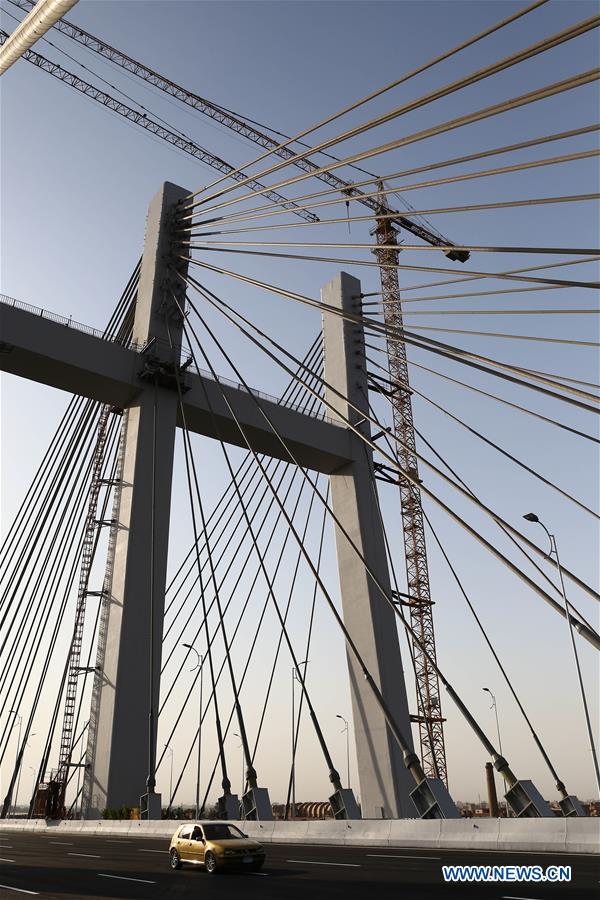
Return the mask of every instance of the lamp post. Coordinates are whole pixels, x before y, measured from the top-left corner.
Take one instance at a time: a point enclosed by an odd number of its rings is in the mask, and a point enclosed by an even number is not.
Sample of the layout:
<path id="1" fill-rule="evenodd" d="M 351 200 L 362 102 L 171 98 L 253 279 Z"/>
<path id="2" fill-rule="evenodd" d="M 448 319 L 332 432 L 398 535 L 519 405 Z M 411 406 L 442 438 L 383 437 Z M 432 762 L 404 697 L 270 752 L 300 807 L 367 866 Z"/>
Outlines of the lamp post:
<path id="1" fill-rule="evenodd" d="M 567 597 L 557 546 L 556 538 L 548 529 L 535 513 L 527 513 L 522 517 L 528 521 L 540 525 L 546 533 L 550 542 L 550 556 L 555 556 L 562 596 L 565 607 L 566 619 L 575 662 L 587 729 L 597 785 L 600 793 L 600 771 L 585 691 L 578 653 L 573 631 L 570 607 Z"/>
<path id="2" fill-rule="evenodd" d="M 489 688 L 483 686 L 482 690 L 490 694 L 492 705 L 490 709 L 494 708 L 497 731 L 497 735 L 500 755 L 502 756 L 502 747 L 500 730 L 496 699 L 495 696 Z M 510 817 L 510 808 L 507 802 L 506 809 L 507 817 Z M 506 781 L 503 777 L 504 793 L 506 793 L 507 789 Z"/>
<path id="3" fill-rule="evenodd" d="M 31 795 L 32 797 L 35 789 L 37 774 L 37 773 L 36 769 L 32 766 L 28 766 L 29 769 L 32 773 L 32 784 Z"/>
<path id="4" fill-rule="evenodd" d="M 497 729 L 498 742 L 499 746 L 500 755 L 502 755 L 502 748 L 500 731 L 496 700 L 495 696 L 489 688 L 483 686 L 482 690 L 490 694 L 493 706 L 489 707 L 494 709 Z"/>
<path id="5" fill-rule="evenodd" d="M 341 732 L 346 734 L 346 746 L 347 768 L 347 787 L 350 788 L 350 771 L 349 748 L 349 725 L 348 721 L 341 714 L 336 714 L 336 717 L 342 720 L 345 724 L 344 728 Z"/>
<path id="6" fill-rule="evenodd" d="M 15 795 L 15 800 L 12 808 L 14 813 L 16 814 L 16 808 L 18 796 L 21 762 L 22 764 L 22 756 L 20 761 L 19 759 L 21 740 L 22 716 L 17 713 L 17 711 L 11 709 L 10 711 L 15 717 L 11 729 L 18 723 L 18 734 L 15 761 L 15 769 L 18 765 L 17 779 L 17 783 Z M 10 819 L 10 808 L 9 810 L 8 816 Z"/>
<path id="7" fill-rule="evenodd" d="M 198 653 L 193 645 L 184 643 L 183 646 L 196 653 L 197 660 L 196 665 L 191 671 L 200 670 L 199 714 L 198 737 L 197 773 L 196 782 L 195 813 L 196 821 L 200 816 L 200 784 L 201 760 L 202 740 L 201 742 L 202 730 L 203 694 L 203 675 L 204 655 Z"/>
<path id="8" fill-rule="evenodd" d="M 169 807 L 171 806 L 172 800 L 172 792 L 173 770 L 173 759 L 174 753 L 173 749 L 169 745 L 165 745 L 165 749 L 170 752 L 170 778 L 169 801 Z"/>
<path id="9" fill-rule="evenodd" d="M 81 770 L 82 766 L 80 762 L 78 765 L 77 777 L 76 794 L 74 809 L 74 818 L 77 818 L 81 813 L 80 783 L 81 777 Z M 87 728 L 89 727 L 89 719 L 84 725 L 78 740 L 74 746 L 76 746 L 83 737 Z"/>
<path id="10" fill-rule="evenodd" d="M 245 783 L 245 759 L 244 755 L 243 742 L 241 736 L 237 732 L 232 734 L 240 740 L 240 744 L 238 745 L 238 749 L 242 748 L 242 769 L 241 788 L 241 792 L 240 797 L 243 797 L 244 793 Z"/>
<path id="11" fill-rule="evenodd" d="M 16 788 L 15 796 L 14 811 L 16 818 L 17 810 L 18 798 L 20 786 L 20 781 L 22 769 L 23 764 L 24 750 L 20 757 Z M 21 721 L 19 724 L 19 742 L 20 744 L 21 726 Z M 31 738 L 36 736 L 36 733 L 33 733 L 28 736 Z M 28 741 L 26 739 L 26 749 L 30 746 Z"/>
<path id="12" fill-rule="evenodd" d="M 292 713 L 291 720 L 292 727 L 291 728 L 292 751 L 291 774 L 291 818 L 295 818 L 295 764 L 296 742 L 295 709 L 295 681 L 302 683 L 298 670 L 302 666 L 306 666 L 309 661 L 308 659 L 298 663 L 298 669 L 294 666 L 291 670 L 292 678 L 292 705 L 291 709 Z"/>

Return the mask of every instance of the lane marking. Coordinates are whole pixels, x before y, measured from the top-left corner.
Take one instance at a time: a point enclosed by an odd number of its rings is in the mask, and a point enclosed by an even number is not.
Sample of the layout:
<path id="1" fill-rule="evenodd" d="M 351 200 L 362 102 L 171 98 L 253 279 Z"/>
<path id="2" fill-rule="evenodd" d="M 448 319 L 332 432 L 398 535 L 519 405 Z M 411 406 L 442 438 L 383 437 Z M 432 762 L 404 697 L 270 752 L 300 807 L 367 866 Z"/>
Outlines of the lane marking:
<path id="1" fill-rule="evenodd" d="M 115 879 L 120 880 L 124 880 L 141 883 L 152 884 L 156 884 L 156 882 L 151 880 L 142 879 L 122 876 L 111 875 L 109 874 L 97 873 L 98 877 L 102 877 Z"/>
<path id="2" fill-rule="evenodd" d="M 246 874 L 257 876 L 269 876 L 270 873 L 262 872 L 250 872 Z"/>
<path id="3" fill-rule="evenodd" d="M 382 854 L 374 854 L 366 854 L 367 857 L 405 859 L 433 860 L 440 860 L 440 857 L 409 855 Z"/>
<path id="4" fill-rule="evenodd" d="M 139 848 L 139 852 L 162 853 L 167 853 L 170 851 L 162 849 L 161 850 L 155 849 L 145 849 Z"/>
<path id="5" fill-rule="evenodd" d="M 294 863 L 306 864 L 319 865 L 328 865 L 340 867 L 361 867 L 361 864 L 353 864 L 333 862 L 323 861 L 313 861 L 293 859 L 289 859 L 285 862 Z"/>
<path id="6" fill-rule="evenodd" d="M 51 841 L 48 842 L 51 844 L 59 845 L 72 846 L 73 842 L 52 841 Z"/>
<path id="7" fill-rule="evenodd" d="M 539 900 L 539 898 L 531 898 L 519 897 L 503 895 L 502 900 Z"/>
<path id="8" fill-rule="evenodd" d="M 109 839 L 105 842 L 112 843 L 124 843 L 128 844 L 132 843 L 132 841 L 126 840 L 111 840 Z"/>
<path id="9" fill-rule="evenodd" d="M 0 848 L 5 849 L 12 849 L 13 847 L 13 845 L 0 844 Z"/>
<path id="10" fill-rule="evenodd" d="M 0 858 L 0 862 L 4 862 L 13 863 L 15 862 L 15 860 L 6 858 Z"/>
<path id="11" fill-rule="evenodd" d="M 37 895 L 40 893 L 35 891 L 27 890 L 7 885 L 0 884 L 0 888 L 1 888 L 31 895 Z"/>
<path id="12" fill-rule="evenodd" d="M 100 855 L 90 854 L 71 852 L 70 851 L 67 855 L 90 858 L 95 858 L 97 859 L 102 857 Z"/>

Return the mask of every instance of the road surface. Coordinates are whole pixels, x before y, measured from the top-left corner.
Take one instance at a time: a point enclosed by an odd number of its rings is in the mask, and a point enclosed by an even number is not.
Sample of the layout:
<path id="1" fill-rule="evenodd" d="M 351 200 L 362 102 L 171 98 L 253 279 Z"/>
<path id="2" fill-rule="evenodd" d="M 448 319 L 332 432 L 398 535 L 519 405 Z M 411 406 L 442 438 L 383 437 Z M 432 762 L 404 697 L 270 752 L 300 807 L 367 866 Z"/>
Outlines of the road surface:
<path id="1" fill-rule="evenodd" d="M 575 900 L 599 895 L 600 859 L 593 856 L 441 850 L 384 847 L 354 848 L 292 844 L 266 844 L 267 860 L 262 872 L 209 876 L 199 865 L 172 872 L 168 866 L 168 843 L 163 839 L 73 835 L 56 833 L 32 834 L 0 831 L 0 898 L 6 900 L 37 896 L 42 900 L 167 900 L 171 898 L 235 898 L 260 897 L 269 900 L 319 900 L 323 898 L 358 898 L 362 900 L 483 897 L 493 900 L 551 900 L 562 897 Z M 571 865 L 573 874 L 570 884 L 527 883 L 443 884 L 442 864 L 503 865 Z"/>

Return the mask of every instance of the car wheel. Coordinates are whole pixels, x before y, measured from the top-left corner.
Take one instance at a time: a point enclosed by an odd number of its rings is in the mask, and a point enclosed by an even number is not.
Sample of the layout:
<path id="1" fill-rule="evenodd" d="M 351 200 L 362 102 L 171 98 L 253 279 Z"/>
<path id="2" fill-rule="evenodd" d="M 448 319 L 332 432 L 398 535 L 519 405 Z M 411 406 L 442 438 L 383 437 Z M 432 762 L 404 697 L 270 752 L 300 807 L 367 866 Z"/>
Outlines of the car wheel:
<path id="1" fill-rule="evenodd" d="M 182 865 L 181 859 L 180 859 L 179 855 L 175 849 L 170 850 L 170 858 L 169 860 L 171 869 L 176 870 L 181 869 Z"/>
<path id="2" fill-rule="evenodd" d="M 217 861 L 215 855 L 209 850 L 205 855 L 205 863 L 206 871 L 210 874 L 215 874 L 217 871 Z"/>

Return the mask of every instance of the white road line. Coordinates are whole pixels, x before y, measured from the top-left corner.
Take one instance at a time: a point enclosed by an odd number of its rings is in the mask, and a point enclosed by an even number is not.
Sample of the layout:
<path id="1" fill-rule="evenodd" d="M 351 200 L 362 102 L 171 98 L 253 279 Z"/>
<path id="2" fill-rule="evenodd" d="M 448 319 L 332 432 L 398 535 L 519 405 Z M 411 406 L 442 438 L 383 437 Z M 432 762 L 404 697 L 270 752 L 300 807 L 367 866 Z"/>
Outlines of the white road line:
<path id="1" fill-rule="evenodd" d="M 502 900 L 538 900 L 538 898 L 533 898 L 517 897 L 513 896 L 503 895 Z"/>
<path id="2" fill-rule="evenodd" d="M 367 857 L 382 858 L 407 859 L 432 860 L 440 860 L 440 857 L 409 855 L 382 854 L 381 854 L 366 854 Z"/>
<path id="3" fill-rule="evenodd" d="M 73 842 L 50 841 L 49 841 L 50 844 L 70 846 L 74 845 L 73 844 Z"/>
<path id="4" fill-rule="evenodd" d="M 14 845 L 10 845 L 0 844 L 0 848 L 5 849 L 12 849 Z"/>
<path id="5" fill-rule="evenodd" d="M 15 861 L 16 860 L 5 858 L 0 858 L 0 862 L 14 863 Z"/>
<path id="6" fill-rule="evenodd" d="M 102 877 L 135 882 L 150 884 L 155 884 L 156 882 L 154 881 L 143 879 L 129 877 L 112 875 L 109 874 L 97 873 L 98 877 Z"/>
<path id="7" fill-rule="evenodd" d="M 129 844 L 133 842 L 126 840 L 111 840 L 109 839 L 105 842 L 112 843 L 116 843 Z"/>
<path id="8" fill-rule="evenodd" d="M 2 888 L 30 895 L 37 895 L 40 893 L 29 890 L 22 889 L 7 885 L 0 884 L 0 888 Z"/>
<path id="9" fill-rule="evenodd" d="M 267 876 L 271 873 L 259 872 L 249 872 L 251 873 L 246 873 L 248 874 L 256 876 Z"/>
<path id="10" fill-rule="evenodd" d="M 353 864 L 341 863 L 325 861 L 313 861 L 293 859 L 289 859 L 285 862 L 305 864 L 322 865 L 328 865 L 342 867 L 361 867 L 361 864 Z"/>
<path id="11" fill-rule="evenodd" d="M 96 858 L 97 859 L 102 857 L 100 855 L 90 854 L 71 852 L 69 852 L 68 855 L 80 857 L 92 858 Z"/>
<path id="12" fill-rule="evenodd" d="M 154 853 L 167 853 L 170 851 L 163 849 L 160 850 L 156 849 L 144 849 L 140 848 L 138 852 L 144 852 L 149 853 L 147 852 Z"/>

